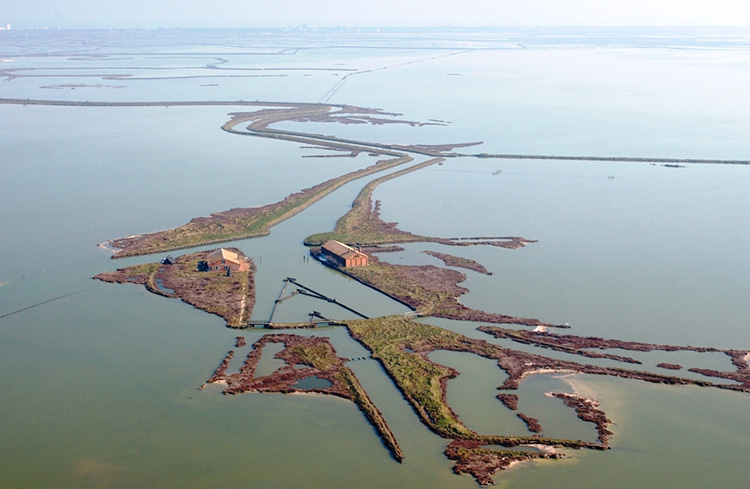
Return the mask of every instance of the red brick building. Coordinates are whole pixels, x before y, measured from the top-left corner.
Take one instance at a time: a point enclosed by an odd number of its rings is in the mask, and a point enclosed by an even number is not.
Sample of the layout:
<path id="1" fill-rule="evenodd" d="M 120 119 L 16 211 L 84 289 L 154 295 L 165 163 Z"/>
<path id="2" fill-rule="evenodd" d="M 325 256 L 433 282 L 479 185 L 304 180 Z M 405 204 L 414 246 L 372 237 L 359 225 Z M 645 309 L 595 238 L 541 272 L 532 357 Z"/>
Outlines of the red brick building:
<path id="1" fill-rule="evenodd" d="M 366 266 L 369 262 L 369 256 L 343 243 L 334 240 L 330 240 L 322 245 L 321 252 L 325 258 L 334 263 L 340 267 L 347 267 Z"/>

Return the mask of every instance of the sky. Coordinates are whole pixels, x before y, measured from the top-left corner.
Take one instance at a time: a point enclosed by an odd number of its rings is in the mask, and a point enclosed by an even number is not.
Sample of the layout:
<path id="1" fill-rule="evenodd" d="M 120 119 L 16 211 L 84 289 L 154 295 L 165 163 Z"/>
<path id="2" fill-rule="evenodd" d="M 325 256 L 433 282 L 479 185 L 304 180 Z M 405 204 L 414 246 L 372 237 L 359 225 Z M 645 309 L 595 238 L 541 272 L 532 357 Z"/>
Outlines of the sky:
<path id="1" fill-rule="evenodd" d="M 11 24 L 13 28 L 53 27 L 64 28 L 160 28 L 183 27 L 187 28 L 290 27 L 302 25 L 325 27 L 417 26 L 591 26 L 644 25 L 648 26 L 701 25 L 714 26 L 719 25 L 750 26 L 750 2 L 746 0 L 116 0 L 0 0 L 0 25 Z"/>

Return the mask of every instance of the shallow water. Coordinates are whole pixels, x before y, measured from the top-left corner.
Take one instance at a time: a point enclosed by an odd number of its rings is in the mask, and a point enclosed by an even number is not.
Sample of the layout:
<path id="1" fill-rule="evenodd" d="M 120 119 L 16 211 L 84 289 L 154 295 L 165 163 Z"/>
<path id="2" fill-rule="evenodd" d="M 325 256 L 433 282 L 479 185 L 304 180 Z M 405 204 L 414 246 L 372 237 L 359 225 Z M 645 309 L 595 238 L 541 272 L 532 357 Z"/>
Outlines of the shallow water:
<path id="1" fill-rule="evenodd" d="M 179 225 L 212 212 L 268 203 L 337 175 L 371 164 L 375 158 L 302 158 L 321 152 L 286 142 L 230 135 L 220 130 L 232 107 L 83 108 L 0 105 L 2 158 L 0 162 L 0 389 L 3 405 L 0 469 L 3 487 L 477 487 L 469 476 L 455 476 L 442 452 L 447 443 L 426 429 L 374 359 L 347 362 L 389 423 L 406 455 L 406 464 L 396 464 L 356 407 L 332 396 L 222 395 L 217 385 L 198 391 L 233 344 L 238 332 L 224 327 L 222 321 L 178 301 L 150 295 L 141 286 L 101 284 L 89 278 L 103 271 L 163 257 L 139 257 L 113 262 L 98 244 L 107 239 Z M 741 36 L 706 47 L 706 37 L 633 37 L 629 30 L 587 36 L 551 38 L 525 31 L 500 34 L 299 37 L 235 38 L 230 46 L 210 40 L 120 39 L 106 47 L 114 59 L 77 58 L 90 50 L 71 40 L 0 40 L 1 57 L 65 47 L 61 56 L 20 57 L 2 67 L 63 68 L 74 77 L 17 78 L 1 84 L 0 97 L 84 100 L 262 100 L 319 101 L 351 70 L 385 69 L 350 76 L 329 100 L 403 113 L 408 120 L 449 120 L 449 126 L 309 126 L 313 131 L 370 141 L 434 143 L 485 141 L 462 152 L 749 158 L 750 120 L 746 96 L 750 44 Z M 747 296 L 750 292 L 750 241 L 747 167 L 695 165 L 675 169 L 636 163 L 455 159 L 383 184 L 376 191 L 384 219 L 414 233 L 438 236 L 518 235 L 539 241 L 519 250 L 409 245 L 403 253 L 383 258 L 401 263 L 437 263 L 420 250 L 431 249 L 476 259 L 494 273 L 490 277 L 467 271 L 465 305 L 557 323 L 570 322 L 571 333 L 646 342 L 749 349 Z M 532 463 L 497 476 L 498 487 L 742 487 L 750 450 L 750 400 L 747 395 L 688 387 L 668 387 L 588 376 L 537 376 L 521 384 L 521 411 L 540 419 L 546 435 L 594 438 L 596 432 L 545 391 L 576 388 L 597 398 L 614 422 L 612 451 L 572 453 L 569 460 Z M 364 182 L 353 182 L 273 230 L 269 237 L 233 242 L 258 264 L 256 318 L 266 319 L 288 275 L 371 316 L 406 312 L 404 307 L 305 258 L 304 236 L 330 229 L 346 211 Z M 494 363 L 468 354 L 435 353 L 463 374 L 449 383 L 448 396 L 468 426 L 523 435 L 525 426 L 493 397 L 504 375 Z M 279 321 L 301 321 L 314 309 L 331 318 L 352 317 L 343 309 L 305 297 L 296 297 L 279 306 Z M 285 68 L 280 77 L 225 78 L 200 68 L 218 55 L 235 68 Z M 329 336 L 340 357 L 365 359 L 369 353 L 338 327 L 296 333 Z M 163 79 L 104 80 L 83 75 L 83 67 L 108 67 Z M 727 368 L 724 357 L 653 353 L 661 361 Z M 489 338 L 468 323 L 429 320 L 472 337 Z M 125 88 L 47 89 L 54 84 L 121 85 Z M 263 332 L 242 331 L 251 345 Z M 207 77 L 164 79 L 164 73 Z M 311 47 L 281 55 L 280 48 Z"/>

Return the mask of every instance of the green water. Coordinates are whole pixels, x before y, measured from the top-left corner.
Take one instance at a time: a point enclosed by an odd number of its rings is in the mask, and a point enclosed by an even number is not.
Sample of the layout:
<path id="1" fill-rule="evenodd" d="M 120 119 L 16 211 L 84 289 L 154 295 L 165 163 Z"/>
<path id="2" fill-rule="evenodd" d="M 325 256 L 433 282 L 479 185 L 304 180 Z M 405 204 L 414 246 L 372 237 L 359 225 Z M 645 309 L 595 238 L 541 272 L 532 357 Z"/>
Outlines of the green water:
<path id="1" fill-rule="evenodd" d="M 221 395 L 219 385 L 198 390 L 233 345 L 237 332 L 225 328 L 221 320 L 177 301 L 151 295 L 140 286 L 101 284 L 89 278 L 100 272 L 162 257 L 142 257 L 113 262 L 98 244 L 106 239 L 175 226 L 212 212 L 272 202 L 341 173 L 372 164 L 375 158 L 302 158 L 322 152 L 286 142 L 230 135 L 218 129 L 233 108 L 74 108 L 1 105 L 0 168 L 0 488 L 261 487 L 478 487 L 471 477 L 454 475 L 442 452 L 446 443 L 423 426 L 376 361 L 365 359 L 348 363 L 385 417 L 405 452 L 406 464 L 397 464 L 353 404 L 330 396 Z M 330 100 L 404 113 L 406 119 L 451 121 L 450 126 L 310 126 L 312 131 L 366 140 L 430 143 L 485 141 L 469 151 L 748 158 L 748 43 L 659 49 L 664 40 L 634 41 L 619 32 L 604 48 L 546 39 L 524 51 L 513 42 L 490 36 L 281 38 L 237 41 L 232 47 L 187 39 L 172 44 L 109 42 L 112 59 L 76 60 L 74 56 L 18 57 L 2 67 L 65 68 L 74 76 L 89 68 L 149 67 L 141 75 L 164 76 L 164 65 L 183 73 L 205 75 L 206 53 L 223 52 L 234 67 L 294 68 L 281 77 L 102 80 L 88 77 L 17 78 L 0 86 L 0 97 L 63 98 L 73 100 L 185 100 L 224 99 L 318 101 L 347 73 L 296 68 L 391 68 L 351 76 Z M 387 259 L 399 263 L 437 263 L 419 251 L 426 248 L 476 259 L 494 273 L 488 277 L 467 271 L 465 305 L 572 325 L 571 333 L 649 342 L 750 349 L 746 298 L 750 292 L 749 171 L 744 167 L 690 165 L 680 170 L 642 164 L 458 159 L 385 183 L 376 190 L 384 218 L 411 232 L 441 236 L 518 235 L 540 241 L 520 250 L 411 246 Z M 561 379 L 545 374 L 521 384 L 519 410 L 540 419 L 545 435 L 595 438 L 595 431 L 545 392 L 577 389 L 598 398 L 613 421 L 612 451 L 570 453 L 570 459 L 527 464 L 495 477 L 499 487 L 745 487 L 750 449 L 750 397 L 710 389 L 668 387 L 586 376 Z M 273 230 L 269 237 L 234 242 L 258 264 L 255 318 L 266 319 L 288 275 L 371 316 L 406 312 L 403 306 L 305 259 L 304 236 L 333 228 L 363 184 L 354 181 Z M 492 361 L 465 354 L 435 352 L 435 359 L 463 373 L 448 386 L 448 398 L 467 425 L 482 432 L 524 434 L 524 425 L 494 398 L 505 376 Z M 352 317 L 351 312 L 305 297 L 295 297 L 280 305 L 277 320 L 300 321 L 313 309 L 332 319 Z M 1 38 L 2 57 L 62 47 L 81 53 L 79 44 Z M 328 336 L 342 358 L 368 357 L 368 352 L 338 327 L 296 333 Z M 726 359 L 680 354 L 676 364 L 726 368 Z M 472 337 L 489 339 L 469 323 L 429 320 Z M 119 85 L 125 88 L 46 89 L 42 86 L 73 83 Z M 279 47 L 309 46 L 293 55 L 272 55 Z M 674 355 L 653 353 L 646 362 L 672 361 Z M 263 332 L 249 330 L 242 333 L 251 345 Z M 482 47 L 464 54 L 430 59 L 468 47 Z M 526 31 L 517 40 L 536 42 Z M 264 355 L 269 371 L 279 366 Z"/>

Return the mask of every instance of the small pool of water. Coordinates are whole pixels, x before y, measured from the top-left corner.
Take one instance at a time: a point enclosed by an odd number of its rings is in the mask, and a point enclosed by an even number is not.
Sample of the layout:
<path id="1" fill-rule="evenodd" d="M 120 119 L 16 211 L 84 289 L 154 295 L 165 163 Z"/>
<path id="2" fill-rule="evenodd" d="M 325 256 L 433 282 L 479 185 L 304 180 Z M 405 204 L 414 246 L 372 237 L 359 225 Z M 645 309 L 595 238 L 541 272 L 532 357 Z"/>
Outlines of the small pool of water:
<path id="1" fill-rule="evenodd" d="M 159 290 L 164 293 L 172 295 L 175 294 L 175 290 L 171 289 L 163 285 L 163 280 L 157 277 L 156 281 L 156 285 Z"/>
<path id="2" fill-rule="evenodd" d="M 285 361 L 275 357 L 279 353 L 284 349 L 284 344 L 270 342 L 263 346 L 261 357 L 256 366 L 255 373 L 255 377 L 262 377 L 271 375 L 283 367 L 287 365 Z"/>
<path id="3" fill-rule="evenodd" d="M 298 389 L 305 390 L 325 389 L 331 387 L 332 383 L 328 380 L 316 376 L 312 376 L 301 379 L 296 383 L 294 387 Z"/>

